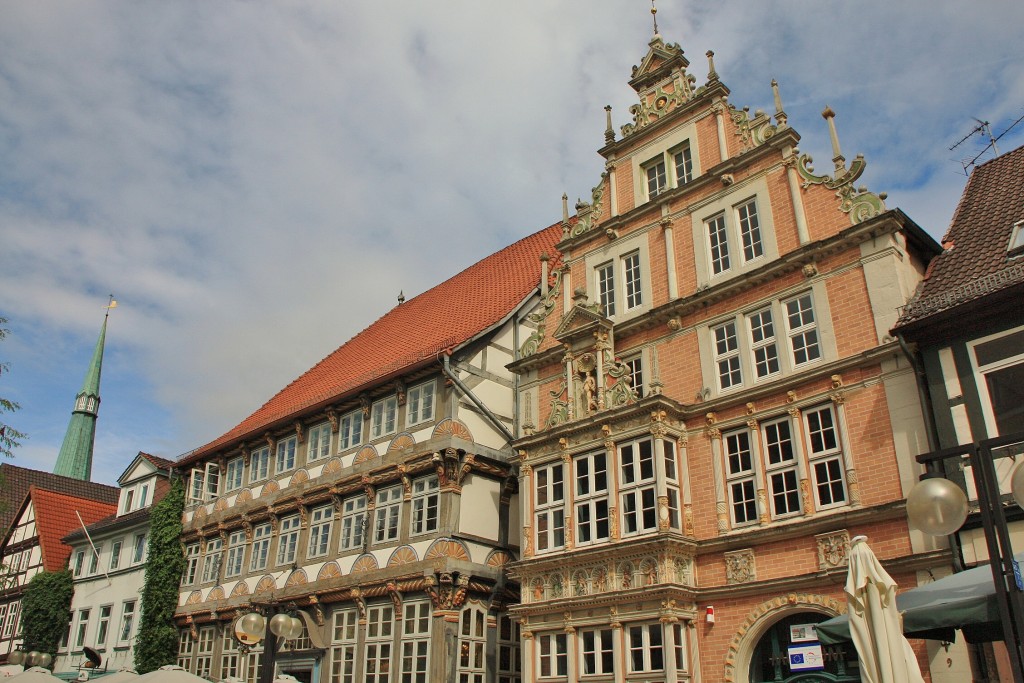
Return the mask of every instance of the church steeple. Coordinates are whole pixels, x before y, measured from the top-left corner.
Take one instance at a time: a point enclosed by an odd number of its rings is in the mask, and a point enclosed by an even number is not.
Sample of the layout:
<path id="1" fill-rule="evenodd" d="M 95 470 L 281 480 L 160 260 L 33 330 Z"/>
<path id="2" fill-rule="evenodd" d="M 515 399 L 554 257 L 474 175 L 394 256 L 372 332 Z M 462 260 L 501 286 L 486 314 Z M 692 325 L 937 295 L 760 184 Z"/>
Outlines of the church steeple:
<path id="1" fill-rule="evenodd" d="M 80 391 L 78 392 L 72 414 L 54 470 L 56 474 L 86 481 L 91 480 L 91 472 L 96 423 L 100 399 L 100 383 L 106 330 L 109 317 L 109 309 L 116 306 L 116 302 L 111 298 L 94 352 Z"/>

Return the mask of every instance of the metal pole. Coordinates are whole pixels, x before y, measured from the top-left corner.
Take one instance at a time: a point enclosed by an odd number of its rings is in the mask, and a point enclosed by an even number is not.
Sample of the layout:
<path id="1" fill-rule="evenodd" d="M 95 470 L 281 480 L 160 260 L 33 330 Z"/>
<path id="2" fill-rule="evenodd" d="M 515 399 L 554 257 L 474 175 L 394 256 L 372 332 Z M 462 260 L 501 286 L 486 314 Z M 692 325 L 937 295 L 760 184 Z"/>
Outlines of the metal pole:
<path id="1" fill-rule="evenodd" d="M 274 676 L 274 672 L 276 661 L 277 639 L 270 629 L 270 620 L 278 611 L 274 608 L 268 608 L 265 622 L 264 643 L 264 652 L 261 658 L 259 683 L 272 683 Z"/>

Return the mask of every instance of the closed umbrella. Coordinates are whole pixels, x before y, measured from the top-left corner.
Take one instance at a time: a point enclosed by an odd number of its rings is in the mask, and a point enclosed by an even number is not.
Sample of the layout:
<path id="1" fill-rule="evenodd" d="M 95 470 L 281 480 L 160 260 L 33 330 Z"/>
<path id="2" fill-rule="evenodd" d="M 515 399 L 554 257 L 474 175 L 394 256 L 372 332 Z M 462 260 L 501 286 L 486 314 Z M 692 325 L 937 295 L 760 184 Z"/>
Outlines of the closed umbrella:
<path id="1" fill-rule="evenodd" d="M 908 642 L 902 635 L 901 618 L 896 607 L 896 584 L 882 566 L 868 545 L 866 536 L 857 536 L 851 542 L 847 580 L 845 590 L 847 598 L 850 632 L 858 654 L 862 680 L 866 683 L 924 683 L 916 658 Z"/>

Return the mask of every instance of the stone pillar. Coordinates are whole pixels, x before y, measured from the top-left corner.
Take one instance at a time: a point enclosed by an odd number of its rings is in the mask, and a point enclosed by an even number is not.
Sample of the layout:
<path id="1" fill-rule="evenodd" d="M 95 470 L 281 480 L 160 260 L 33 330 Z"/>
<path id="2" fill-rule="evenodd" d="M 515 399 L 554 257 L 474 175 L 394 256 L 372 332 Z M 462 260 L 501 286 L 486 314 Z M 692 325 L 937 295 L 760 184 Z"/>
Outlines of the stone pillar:
<path id="1" fill-rule="evenodd" d="M 665 242 L 666 256 L 666 267 L 669 300 L 673 300 L 679 298 L 676 270 L 672 221 L 669 217 L 664 217 L 660 224 L 663 229 Z"/>
<path id="2" fill-rule="evenodd" d="M 673 616 L 667 616 L 660 619 L 662 625 L 664 649 L 665 677 L 666 683 L 678 683 L 678 675 L 675 658 L 675 639 L 674 624 L 678 623 L 678 618 Z"/>
<path id="3" fill-rule="evenodd" d="M 716 501 L 716 508 L 717 530 L 719 534 L 725 534 L 729 529 L 729 519 L 727 503 L 725 495 L 725 481 L 722 458 L 722 452 L 721 433 L 719 429 L 710 425 L 705 431 L 705 436 L 709 440 L 711 449 Z M 713 420 L 713 417 L 708 419 Z"/>
<path id="4" fill-rule="evenodd" d="M 810 240 L 808 226 L 800 189 L 800 182 L 796 168 L 797 158 L 795 154 L 787 158 L 785 162 L 787 173 L 788 184 L 792 207 L 796 224 L 799 244 L 807 244 Z"/>
<path id="5" fill-rule="evenodd" d="M 522 657 L 523 664 L 522 671 L 522 683 L 534 683 L 535 677 L 534 634 L 530 631 L 522 630 L 520 635 L 521 639 Z"/>

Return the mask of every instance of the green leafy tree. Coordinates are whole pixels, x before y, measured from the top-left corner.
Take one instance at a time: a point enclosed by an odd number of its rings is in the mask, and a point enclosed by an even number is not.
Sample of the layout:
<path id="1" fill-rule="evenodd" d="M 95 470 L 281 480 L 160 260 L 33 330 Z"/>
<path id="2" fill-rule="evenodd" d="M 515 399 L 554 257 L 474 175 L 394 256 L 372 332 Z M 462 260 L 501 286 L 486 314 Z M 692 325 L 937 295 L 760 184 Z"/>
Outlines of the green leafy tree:
<path id="1" fill-rule="evenodd" d="M 6 424 L 0 419 L 0 455 L 12 458 L 12 450 L 20 445 L 20 439 L 26 438 L 27 435 Z M 21 408 L 16 402 L 0 397 L 0 418 L 2 418 L 3 413 L 13 412 Z M 0 342 L 6 337 L 9 331 L 5 326 L 8 320 L 0 316 Z M 9 370 L 9 363 L 0 362 L 0 376 Z"/>
<path id="2" fill-rule="evenodd" d="M 184 560 L 179 541 L 182 528 L 181 521 L 184 505 L 184 488 L 180 479 L 176 479 L 163 499 L 152 508 L 150 519 L 150 536 L 148 557 L 142 594 L 142 612 L 135 650 L 135 667 L 138 674 L 146 673 L 176 662 L 178 645 L 178 634 L 172 618 L 178 601 L 178 591 L 184 566 Z"/>
<path id="3" fill-rule="evenodd" d="M 71 604 L 73 592 L 73 578 L 70 569 L 56 572 L 41 572 L 31 579 L 25 589 L 22 600 L 21 636 L 24 642 L 25 649 L 52 654 L 56 653 L 61 639 L 71 620 Z"/>

